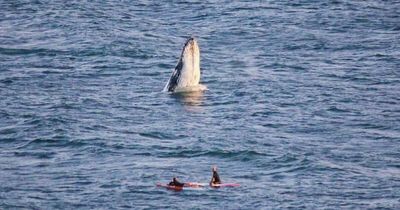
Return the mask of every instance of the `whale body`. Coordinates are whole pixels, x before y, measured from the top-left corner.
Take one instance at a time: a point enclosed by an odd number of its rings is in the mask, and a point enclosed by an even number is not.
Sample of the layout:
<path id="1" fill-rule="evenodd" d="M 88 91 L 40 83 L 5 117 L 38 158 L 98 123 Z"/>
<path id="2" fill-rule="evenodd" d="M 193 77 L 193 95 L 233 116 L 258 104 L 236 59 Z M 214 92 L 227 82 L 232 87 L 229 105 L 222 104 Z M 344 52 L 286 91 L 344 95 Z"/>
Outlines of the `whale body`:
<path id="1" fill-rule="evenodd" d="M 164 91 L 171 92 L 188 92 L 195 91 L 204 90 L 207 88 L 203 85 L 199 85 L 200 79 L 200 50 L 196 39 L 192 37 L 186 41 L 184 46 L 179 60 L 172 74 L 165 87 L 164 86 Z"/>

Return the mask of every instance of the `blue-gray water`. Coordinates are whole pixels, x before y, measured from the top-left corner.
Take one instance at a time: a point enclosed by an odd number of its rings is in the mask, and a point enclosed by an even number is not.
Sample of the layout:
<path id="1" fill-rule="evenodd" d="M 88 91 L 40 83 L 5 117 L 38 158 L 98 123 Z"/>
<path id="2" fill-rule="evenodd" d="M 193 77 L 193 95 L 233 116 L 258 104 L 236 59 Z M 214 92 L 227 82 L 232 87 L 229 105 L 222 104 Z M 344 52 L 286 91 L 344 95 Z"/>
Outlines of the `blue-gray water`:
<path id="1" fill-rule="evenodd" d="M 235 1 L 84 1 L 0 0 L 0 209 L 118 209 L 123 208 L 146 209 L 286 209 L 335 209 L 400 208 L 400 3 L 393 1 Z M 186 39 L 192 35 L 198 38 L 201 51 L 202 82 L 210 89 L 202 94 L 172 95 L 161 92 L 173 69 Z M 209 182 L 212 164 L 218 165 L 222 181 L 241 183 L 239 188 L 192 190 L 174 192 L 155 187 L 156 182 L 166 183 L 175 175 L 183 181 Z"/>

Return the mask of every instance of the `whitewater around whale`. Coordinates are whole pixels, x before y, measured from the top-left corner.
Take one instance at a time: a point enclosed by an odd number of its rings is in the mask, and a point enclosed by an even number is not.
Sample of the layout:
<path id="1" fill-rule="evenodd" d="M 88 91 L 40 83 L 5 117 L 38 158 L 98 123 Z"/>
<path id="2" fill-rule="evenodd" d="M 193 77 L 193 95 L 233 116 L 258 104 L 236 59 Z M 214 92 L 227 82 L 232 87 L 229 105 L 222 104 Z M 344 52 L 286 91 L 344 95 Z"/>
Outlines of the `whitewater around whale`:
<path id="1" fill-rule="evenodd" d="M 208 88 L 204 85 L 200 84 L 200 49 L 197 41 L 194 37 L 190 37 L 186 42 L 182 50 L 182 52 L 178 62 L 171 76 L 163 90 L 163 91 L 168 92 L 186 92 L 203 91 Z"/>

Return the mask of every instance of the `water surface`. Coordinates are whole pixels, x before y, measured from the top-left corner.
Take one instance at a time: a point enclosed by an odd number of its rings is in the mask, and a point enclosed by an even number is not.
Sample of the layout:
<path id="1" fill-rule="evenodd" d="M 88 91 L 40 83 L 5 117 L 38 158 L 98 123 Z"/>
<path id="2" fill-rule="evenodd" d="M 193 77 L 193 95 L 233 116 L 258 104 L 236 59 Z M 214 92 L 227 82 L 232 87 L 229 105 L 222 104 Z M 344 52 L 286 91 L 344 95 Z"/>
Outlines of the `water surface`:
<path id="1" fill-rule="evenodd" d="M 263 2 L 231 1 L 106 1 L 16 1 L 0 1 L 0 208 L 5 209 L 168 209 L 287 209 L 400 209 L 400 202 L 400 4 L 393 1 L 270 1 Z M 203 93 L 172 95 L 161 92 L 173 69 L 186 39 L 192 35 L 198 38 L 201 51 L 202 82 L 210 89 Z M 222 181 L 241 183 L 240 188 L 193 190 L 174 192 L 155 187 L 156 182 L 168 182 L 174 175 L 185 181 L 209 182 L 213 164 L 218 165 Z"/>

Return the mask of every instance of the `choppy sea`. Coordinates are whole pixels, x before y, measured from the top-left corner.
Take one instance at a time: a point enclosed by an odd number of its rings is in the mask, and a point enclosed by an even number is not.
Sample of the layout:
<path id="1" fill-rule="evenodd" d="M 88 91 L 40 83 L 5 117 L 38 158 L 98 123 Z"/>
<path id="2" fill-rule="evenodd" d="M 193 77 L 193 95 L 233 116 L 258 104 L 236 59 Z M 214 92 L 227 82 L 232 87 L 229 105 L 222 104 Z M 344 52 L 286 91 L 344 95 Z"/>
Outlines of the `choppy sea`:
<path id="1" fill-rule="evenodd" d="M 335 0 L 313 1 L 125 1 L 121 0 L 91 1 L 0 0 L 0 209 L 400 209 L 400 2 L 375 0 L 357 1 Z M 189 94 L 170 94 L 161 92 L 177 62 L 186 39 L 194 35 L 198 40 L 201 52 L 202 83 L 208 87 L 208 91 Z M 230 188 L 171 191 L 154 186 L 157 182 L 168 183 L 174 175 L 182 181 L 207 182 L 211 179 L 211 165 L 217 165 L 222 181 L 240 183 L 240 187 Z"/>

